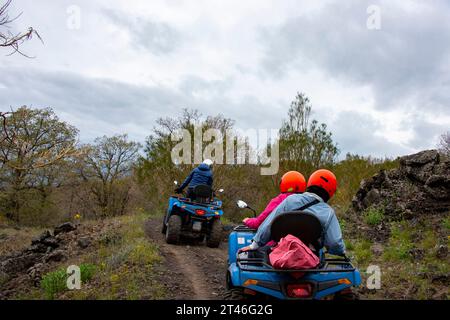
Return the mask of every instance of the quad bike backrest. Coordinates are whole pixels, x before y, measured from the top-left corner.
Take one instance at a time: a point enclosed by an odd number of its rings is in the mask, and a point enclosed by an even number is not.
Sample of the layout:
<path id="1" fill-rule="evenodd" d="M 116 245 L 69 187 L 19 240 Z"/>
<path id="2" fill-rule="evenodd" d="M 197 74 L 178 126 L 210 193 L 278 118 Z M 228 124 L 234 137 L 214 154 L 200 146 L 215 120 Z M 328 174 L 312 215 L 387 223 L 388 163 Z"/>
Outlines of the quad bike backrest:
<path id="1" fill-rule="evenodd" d="M 212 189 L 210 186 L 206 185 L 198 185 L 194 187 L 193 191 L 196 197 L 195 201 L 202 203 L 206 203 L 211 201 L 212 197 Z"/>
<path id="2" fill-rule="evenodd" d="M 304 244 L 308 246 L 312 245 L 317 251 L 322 248 L 322 239 L 323 231 L 322 226 L 318 218 L 312 214 L 302 211 L 293 211 L 291 212 L 287 212 L 280 215 L 275 218 L 271 225 L 271 240 L 278 242 L 284 237 L 290 234 L 300 239 Z"/>

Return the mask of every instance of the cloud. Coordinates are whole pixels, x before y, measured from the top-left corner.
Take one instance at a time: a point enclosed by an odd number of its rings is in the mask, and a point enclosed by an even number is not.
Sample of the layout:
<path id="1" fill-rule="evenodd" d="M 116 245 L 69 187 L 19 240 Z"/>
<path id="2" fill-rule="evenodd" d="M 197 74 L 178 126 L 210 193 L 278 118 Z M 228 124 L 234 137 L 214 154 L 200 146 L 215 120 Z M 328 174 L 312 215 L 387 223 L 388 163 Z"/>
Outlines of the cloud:
<path id="1" fill-rule="evenodd" d="M 14 10 L 25 14 L 16 22 L 18 31 L 31 25 L 39 30 L 45 41 L 45 46 L 38 41 L 26 41 L 23 48 L 37 59 L 0 56 L 0 104 L 2 109 L 27 104 L 36 107 L 53 107 L 59 116 L 79 128 L 84 141 L 101 135 L 128 132 L 132 138 L 142 142 L 150 132 L 158 117 L 175 117 L 185 108 L 195 108 L 205 115 L 222 114 L 235 120 L 238 128 L 278 128 L 287 114 L 290 102 L 298 91 L 304 92 L 313 102 L 313 117 L 327 124 L 343 152 L 393 156 L 433 147 L 440 130 L 450 127 L 450 5 L 443 1 L 424 2 L 410 1 L 352 1 L 300 2 L 295 0 L 259 2 L 255 0 L 243 4 L 232 0 L 218 4 L 209 2 L 157 1 L 136 0 L 132 6 L 121 0 L 77 1 L 81 11 L 81 27 L 78 31 L 67 28 L 69 0 L 60 2 L 23 0 L 14 2 Z M 381 7 L 381 30 L 366 29 L 367 7 L 370 3 Z"/>
<path id="2" fill-rule="evenodd" d="M 64 72 L 47 72 L 34 69 L 22 70 L 16 68 L 0 67 L 0 73 L 4 75 L 0 82 L 0 104 L 5 108 L 10 106 L 14 108 L 24 105 L 36 107 L 52 107 L 65 120 L 79 128 L 82 140 L 91 140 L 97 136 L 128 132 L 132 138 L 142 142 L 151 132 L 157 118 L 166 116 L 175 117 L 181 114 L 182 108 L 188 108 L 197 109 L 205 115 L 215 115 L 220 113 L 227 117 L 240 120 L 238 125 L 244 128 L 277 128 L 278 124 L 268 127 L 260 123 L 270 124 L 265 114 L 259 111 L 271 107 L 263 105 L 257 98 L 250 97 L 235 101 L 228 98 L 226 90 L 232 80 L 211 82 L 192 76 L 186 77 L 178 89 L 162 85 L 154 86 L 142 86 L 106 79 L 85 77 L 74 73 Z"/>
<path id="3" fill-rule="evenodd" d="M 441 112 L 448 110 L 448 93 L 441 102 L 442 91 L 449 92 L 448 87 L 450 80 L 450 9 L 447 2 L 441 1 L 414 3 L 407 1 L 340 1 L 331 3 L 320 10 L 307 16 L 302 15 L 289 19 L 275 29 L 263 29 L 259 35 L 265 53 L 261 63 L 264 71 L 272 76 L 281 77 L 294 69 L 300 72 L 313 68 L 321 70 L 331 77 L 356 87 L 370 85 L 376 100 L 375 107 L 382 110 L 405 107 L 405 103 L 415 99 L 413 107 L 420 108 L 419 101 L 428 101 Z M 370 30 L 366 27 L 367 7 L 375 3 L 379 6 L 381 13 L 381 30 Z"/>
<path id="4" fill-rule="evenodd" d="M 174 91 L 164 87 L 144 87 L 106 79 L 90 78 L 67 72 L 44 72 L 36 70 L 20 70 L 13 68 L 0 67 L 0 72 L 5 76 L 1 79 L 0 100 L 0 105 L 16 107 L 23 105 L 31 105 L 35 107 L 52 107 L 58 114 L 62 114 L 66 120 L 72 123 L 80 129 L 82 138 L 88 140 L 104 134 L 122 133 L 131 130 L 130 136 L 141 141 L 148 135 L 158 117 L 169 114 L 175 115 L 183 104 L 184 98 Z"/>
<path id="5" fill-rule="evenodd" d="M 103 10 L 104 14 L 116 27 L 125 29 L 128 33 L 131 40 L 131 44 L 138 49 L 144 49 L 156 55 L 162 55 L 171 53 L 180 45 L 181 39 L 180 33 L 175 28 L 164 22 L 160 22 L 152 21 L 147 18 L 137 17 L 132 17 L 128 16 L 123 12 L 114 11 L 110 9 Z"/>
<path id="6" fill-rule="evenodd" d="M 416 150 L 409 146 L 404 146 L 390 141 L 386 138 L 379 134 L 381 124 L 374 118 L 369 115 L 353 111 L 345 111 L 339 113 L 335 120 L 328 126 L 333 134 L 333 139 L 338 142 L 338 147 L 342 152 L 340 156 L 342 159 L 348 153 L 364 155 L 371 155 L 377 157 L 382 157 L 412 153 Z"/>
<path id="7" fill-rule="evenodd" d="M 405 127 L 412 129 L 413 134 L 412 138 L 408 141 L 407 145 L 413 148 L 421 150 L 429 148 L 436 148 L 440 135 L 449 130 L 449 126 L 444 124 L 440 124 L 431 122 L 424 117 L 420 115 L 416 115 L 404 123 Z"/>

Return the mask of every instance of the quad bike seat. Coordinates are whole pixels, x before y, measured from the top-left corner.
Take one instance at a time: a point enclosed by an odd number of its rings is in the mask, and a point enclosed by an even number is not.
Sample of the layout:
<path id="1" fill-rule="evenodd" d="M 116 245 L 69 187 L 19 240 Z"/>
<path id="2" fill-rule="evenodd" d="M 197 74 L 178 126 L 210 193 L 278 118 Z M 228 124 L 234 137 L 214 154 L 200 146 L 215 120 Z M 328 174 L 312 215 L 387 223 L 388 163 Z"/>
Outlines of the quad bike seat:
<path id="1" fill-rule="evenodd" d="M 195 201 L 196 203 L 200 203 L 204 204 L 206 203 L 210 203 L 213 198 L 213 192 L 211 187 L 207 185 L 198 185 L 193 188 L 191 200 Z"/>
<path id="2" fill-rule="evenodd" d="M 320 259 L 320 250 L 322 247 L 322 238 L 323 232 L 321 224 L 317 217 L 312 214 L 302 211 L 294 211 L 292 212 L 286 212 L 275 218 L 271 225 L 271 240 L 278 242 L 284 237 L 290 234 L 298 238 L 314 252 Z M 252 251 L 248 251 L 248 257 L 254 259 L 262 259 L 265 263 L 270 264 L 269 259 L 269 255 L 273 247 L 267 245 Z"/>
<path id="3" fill-rule="evenodd" d="M 307 246 L 308 246 L 317 254 L 323 246 L 323 228 L 318 218 L 313 214 L 303 211 L 293 211 L 284 213 L 275 218 L 271 225 L 271 240 L 278 242 L 284 237 L 290 234 L 298 238 Z"/>

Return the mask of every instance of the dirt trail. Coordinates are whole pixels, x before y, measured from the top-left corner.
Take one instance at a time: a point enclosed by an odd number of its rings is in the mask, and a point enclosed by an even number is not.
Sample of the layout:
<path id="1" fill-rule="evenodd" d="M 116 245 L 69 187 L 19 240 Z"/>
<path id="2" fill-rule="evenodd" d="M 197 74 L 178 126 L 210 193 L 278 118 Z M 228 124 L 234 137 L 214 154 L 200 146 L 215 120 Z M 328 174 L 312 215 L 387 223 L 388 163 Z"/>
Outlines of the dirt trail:
<path id="1" fill-rule="evenodd" d="M 225 276 L 227 256 L 227 243 L 223 242 L 218 249 L 208 248 L 204 243 L 184 242 L 178 245 L 170 245 L 165 242 L 164 236 L 161 232 L 161 219 L 156 218 L 152 218 L 146 221 L 145 228 L 145 232 L 149 238 L 156 242 L 162 255 L 165 259 L 164 263 L 158 267 L 158 271 L 161 282 L 166 287 L 169 299 L 181 299 L 200 300 L 221 299 L 224 293 Z"/>

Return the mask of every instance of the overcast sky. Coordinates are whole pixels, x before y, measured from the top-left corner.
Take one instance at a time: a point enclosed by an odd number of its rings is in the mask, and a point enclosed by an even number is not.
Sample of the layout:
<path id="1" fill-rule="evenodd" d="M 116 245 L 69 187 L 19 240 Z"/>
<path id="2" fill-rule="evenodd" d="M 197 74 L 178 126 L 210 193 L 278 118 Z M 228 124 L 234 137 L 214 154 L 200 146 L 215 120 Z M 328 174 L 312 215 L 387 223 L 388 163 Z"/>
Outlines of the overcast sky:
<path id="1" fill-rule="evenodd" d="M 188 1 L 174 0 L 157 1 L 81 0 L 15 0 L 9 14 L 23 13 L 11 30 L 25 30 L 30 26 L 36 28 L 44 40 L 44 45 L 35 39 L 21 48 L 35 59 L 28 59 L 19 55 L 7 56 L 5 49 L 0 49 L 0 110 L 27 105 L 35 107 L 52 107 L 62 119 L 78 127 L 82 141 L 90 141 L 96 136 L 128 133 L 131 138 L 143 142 L 150 132 L 157 117 L 179 115 L 183 107 L 199 109 L 205 115 L 221 114 L 234 119 L 238 128 L 278 128 L 297 92 L 304 92 L 312 101 L 314 118 L 327 124 L 344 156 L 347 152 L 378 156 L 395 156 L 435 147 L 440 134 L 450 129 L 450 1 L 339 1 L 259 0 Z M 371 4 L 379 8 L 380 28 L 373 29 L 374 11 L 366 11 Z M 76 25 L 78 8 L 80 13 L 80 26 Z"/>

